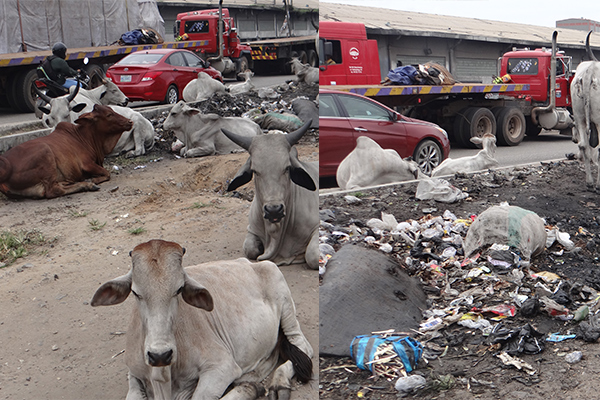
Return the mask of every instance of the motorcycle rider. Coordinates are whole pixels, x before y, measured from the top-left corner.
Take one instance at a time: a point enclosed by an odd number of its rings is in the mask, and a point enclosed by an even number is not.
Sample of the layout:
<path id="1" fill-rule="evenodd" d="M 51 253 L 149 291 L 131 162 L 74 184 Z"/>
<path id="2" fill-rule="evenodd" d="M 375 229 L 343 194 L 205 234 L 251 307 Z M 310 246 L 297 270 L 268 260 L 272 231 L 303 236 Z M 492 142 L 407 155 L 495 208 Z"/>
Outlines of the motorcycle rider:
<path id="1" fill-rule="evenodd" d="M 69 79 L 69 77 L 76 77 L 81 70 L 76 70 L 70 67 L 66 61 L 66 56 L 67 48 L 65 44 L 61 42 L 57 42 L 52 48 L 53 55 L 47 57 L 40 67 L 39 67 L 47 78 L 68 89 L 68 88 L 77 84 L 77 79 Z"/>

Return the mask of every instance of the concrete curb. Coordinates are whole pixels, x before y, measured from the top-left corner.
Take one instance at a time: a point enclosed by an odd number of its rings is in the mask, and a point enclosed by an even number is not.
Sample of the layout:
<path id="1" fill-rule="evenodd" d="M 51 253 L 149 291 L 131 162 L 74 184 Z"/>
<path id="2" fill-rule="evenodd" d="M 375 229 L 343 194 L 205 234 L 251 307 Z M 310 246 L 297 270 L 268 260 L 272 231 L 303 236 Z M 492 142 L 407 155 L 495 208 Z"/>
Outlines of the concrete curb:
<path id="1" fill-rule="evenodd" d="M 4 153 L 11 148 L 23 143 L 29 140 L 48 135 L 54 129 L 48 128 L 43 128 L 41 121 L 29 121 L 26 122 L 8 125 L 0 127 L 0 153 Z M 173 105 L 163 105 L 161 106 L 154 106 L 146 108 L 138 108 L 133 110 L 140 112 L 145 118 L 149 119 L 154 118 L 171 109 Z"/>

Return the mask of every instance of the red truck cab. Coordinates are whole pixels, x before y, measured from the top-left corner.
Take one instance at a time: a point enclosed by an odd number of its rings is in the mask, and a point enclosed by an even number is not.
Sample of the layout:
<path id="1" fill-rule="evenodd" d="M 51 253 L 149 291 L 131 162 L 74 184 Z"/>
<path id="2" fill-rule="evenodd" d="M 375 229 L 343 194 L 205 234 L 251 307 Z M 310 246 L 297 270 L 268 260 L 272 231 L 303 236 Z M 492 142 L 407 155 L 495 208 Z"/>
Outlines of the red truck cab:
<path id="1" fill-rule="evenodd" d="M 219 9 L 209 9 L 207 10 L 192 11 L 178 14 L 175 26 L 175 36 L 189 40 L 205 41 L 200 51 L 210 56 L 218 55 L 219 51 L 218 25 L 219 17 Z M 242 45 L 238 36 L 234 20 L 230 15 L 227 8 L 222 8 L 223 26 L 223 44 L 224 42 L 223 56 L 228 57 L 236 58 L 240 57 L 242 51 L 251 52 L 250 46 Z"/>
<path id="2" fill-rule="evenodd" d="M 319 77 L 321 85 L 379 85 L 381 78 L 377 41 L 367 39 L 365 24 L 344 22 L 321 21 L 319 25 L 319 63 L 320 73 Z"/>
<path id="3" fill-rule="evenodd" d="M 533 102 L 538 103 L 547 103 L 549 99 L 550 86 L 549 88 L 551 63 L 552 55 L 550 49 L 540 48 L 533 50 L 526 49 L 520 50 L 514 50 L 506 53 L 501 57 L 500 76 L 504 76 L 508 74 L 512 83 L 523 84 L 529 84 L 531 88 L 527 91 L 519 92 L 519 96 L 530 96 Z M 572 80 L 571 67 L 572 58 L 564 55 L 562 52 L 558 52 L 556 62 L 556 107 L 571 107 L 570 94 L 570 84 Z"/>

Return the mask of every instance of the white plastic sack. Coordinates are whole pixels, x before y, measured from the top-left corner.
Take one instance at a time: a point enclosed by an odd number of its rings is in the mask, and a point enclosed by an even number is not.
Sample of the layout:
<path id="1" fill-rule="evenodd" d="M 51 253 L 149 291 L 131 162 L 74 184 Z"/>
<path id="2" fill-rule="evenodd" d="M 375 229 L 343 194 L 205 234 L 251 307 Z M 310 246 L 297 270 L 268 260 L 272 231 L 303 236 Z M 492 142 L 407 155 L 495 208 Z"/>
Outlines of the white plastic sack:
<path id="1" fill-rule="evenodd" d="M 531 257 L 539 254 L 544 250 L 546 243 L 545 221 L 533 212 L 514 206 L 502 205 L 504 206 L 494 206 L 481 213 L 471 225 L 466 236 L 464 246 L 465 257 L 468 257 L 482 246 L 496 243 L 505 244 L 519 250 L 524 260 L 529 261 Z"/>
<path id="2" fill-rule="evenodd" d="M 448 181 L 438 178 L 432 178 L 428 179 L 422 179 L 417 186 L 415 197 L 420 200 L 427 200 L 432 199 L 439 202 L 450 203 L 456 202 L 465 198 L 468 197 L 468 194 L 453 186 Z"/>

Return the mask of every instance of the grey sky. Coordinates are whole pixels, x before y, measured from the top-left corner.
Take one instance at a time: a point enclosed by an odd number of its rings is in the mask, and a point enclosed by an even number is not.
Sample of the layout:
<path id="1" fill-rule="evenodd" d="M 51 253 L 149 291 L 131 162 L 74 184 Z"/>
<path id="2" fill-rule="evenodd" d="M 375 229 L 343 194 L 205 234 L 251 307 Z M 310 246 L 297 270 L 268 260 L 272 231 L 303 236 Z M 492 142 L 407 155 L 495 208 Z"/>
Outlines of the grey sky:
<path id="1" fill-rule="evenodd" d="M 322 0 L 320 2 L 347 4 L 420 12 L 443 15 L 462 16 L 467 17 L 544 26 L 554 27 L 557 20 L 572 18 L 583 18 L 595 20 L 600 22 L 600 1 L 594 0 L 577 0 L 567 1 L 549 0 L 543 1 L 521 0 L 505 0 L 501 1 L 483 0 Z"/>

